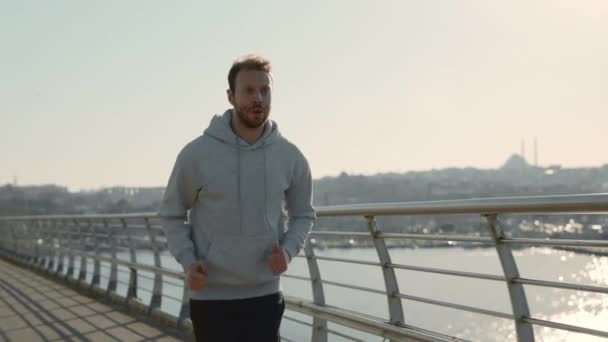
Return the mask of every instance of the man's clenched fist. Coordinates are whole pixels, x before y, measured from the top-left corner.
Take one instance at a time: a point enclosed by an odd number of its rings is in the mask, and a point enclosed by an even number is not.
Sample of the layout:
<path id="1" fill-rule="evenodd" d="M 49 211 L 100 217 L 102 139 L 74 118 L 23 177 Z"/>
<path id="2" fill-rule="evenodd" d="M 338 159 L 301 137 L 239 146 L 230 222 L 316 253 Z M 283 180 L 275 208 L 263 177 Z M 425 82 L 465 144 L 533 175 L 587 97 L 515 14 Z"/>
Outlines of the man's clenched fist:
<path id="1" fill-rule="evenodd" d="M 205 265 L 202 261 L 198 261 L 192 265 L 187 274 L 187 282 L 190 289 L 194 291 L 198 291 L 202 289 L 207 286 L 208 279 L 207 278 L 207 269 Z"/>
<path id="2" fill-rule="evenodd" d="M 274 245 L 272 249 L 272 254 L 267 258 L 268 265 L 272 272 L 276 274 L 280 274 L 286 271 L 288 266 L 287 267 L 289 258 L 286 252 L 277 245 Z"/>

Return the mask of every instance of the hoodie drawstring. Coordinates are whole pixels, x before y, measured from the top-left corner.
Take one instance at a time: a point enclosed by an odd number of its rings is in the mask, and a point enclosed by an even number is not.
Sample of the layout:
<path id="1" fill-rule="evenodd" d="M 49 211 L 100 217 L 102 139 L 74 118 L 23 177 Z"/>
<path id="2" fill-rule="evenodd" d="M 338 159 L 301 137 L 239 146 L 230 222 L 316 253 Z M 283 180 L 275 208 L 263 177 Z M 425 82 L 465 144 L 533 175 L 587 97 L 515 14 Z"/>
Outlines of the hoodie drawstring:
<path id="1" fill-rule="evenodd" d="M 264 183 L 264 216 L 265 222 L 269 230 L 272 226 L 268 220 L 268 210 L 267 205 L 269 200 L 268 198 L 268 194 L 267 171 L 268 170 L 267 163 L 267 153 L 265 144 L 264 143 L 261 147 L 263 156 L 263 160 L 264 168 L 263 172 L 264 176 L 263 175 Z M 276 232 L 277 235 L 275 237 L 277 245 L 278 244 L 280 243 L 279 238 L 279 234 L 280 233 Z M 271 229 L 272 232 L 275 233 L 275 231 Z"/>
<path id="2" fill-rule="evenodd" d="M 241 233 L 243 233 L 242 216 L 242 205 L 241 200 L 242 202 L 241 189 L 241 149 L 237 147 L 237 173 L 236 171 L 237 177 L 237 193 L 238 199 L 237 203 L 238 207 L 239 227 L 240 234 Z M 238 143 L 238 137 L 237 139 L 237 145 Z"/>

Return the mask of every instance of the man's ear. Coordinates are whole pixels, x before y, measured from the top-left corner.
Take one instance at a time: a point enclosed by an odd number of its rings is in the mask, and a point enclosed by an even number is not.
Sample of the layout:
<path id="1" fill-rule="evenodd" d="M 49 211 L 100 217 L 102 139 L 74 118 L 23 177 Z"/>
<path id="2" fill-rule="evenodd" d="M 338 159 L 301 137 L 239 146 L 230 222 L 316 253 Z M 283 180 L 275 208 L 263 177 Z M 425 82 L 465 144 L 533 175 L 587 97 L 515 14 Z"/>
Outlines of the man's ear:
<path id="1" fill-rule="evenodd" d="M 226 92 L 229 103 L 234 106 L 234 96 L 233 92 L 229 89 L 227 89 Z"/>

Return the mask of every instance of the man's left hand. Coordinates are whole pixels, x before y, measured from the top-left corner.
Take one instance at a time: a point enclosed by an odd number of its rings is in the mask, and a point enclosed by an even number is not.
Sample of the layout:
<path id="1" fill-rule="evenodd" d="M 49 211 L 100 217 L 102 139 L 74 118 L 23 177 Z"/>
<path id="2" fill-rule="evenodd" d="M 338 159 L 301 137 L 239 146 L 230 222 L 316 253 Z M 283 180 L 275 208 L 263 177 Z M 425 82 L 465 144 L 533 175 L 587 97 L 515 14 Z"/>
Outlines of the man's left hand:
<path id="1" fill-rule="evenodd" d="M 288 262 L 289 258 L 286 252 L 281 248 L 277 245 L 274 245 L 272 249 L 272 254 L 267 258 L 268 265 L 272 272 L 276 274 L 280 274 L 286 271 L 288 267 Z"/>

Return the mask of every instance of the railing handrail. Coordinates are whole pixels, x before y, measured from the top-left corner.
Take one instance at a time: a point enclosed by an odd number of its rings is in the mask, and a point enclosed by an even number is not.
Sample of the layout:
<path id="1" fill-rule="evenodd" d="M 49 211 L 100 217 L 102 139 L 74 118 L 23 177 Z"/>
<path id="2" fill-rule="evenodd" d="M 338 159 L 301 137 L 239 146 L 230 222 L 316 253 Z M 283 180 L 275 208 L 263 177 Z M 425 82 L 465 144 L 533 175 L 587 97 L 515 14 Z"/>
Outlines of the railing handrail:
<path id="1" fill-rule="evenodd" d="M 139 213 L 127 213 L 105 214 L 69 214 L 47 215 L 34 215 L 12 216 L 0 216 L 0 221 L 14 221 L 37 220 L 85 220 L 108 219 L 138 219 L 160 217 L 157 212 L 143 212 Z"/>
<path id="2" fill-rule="evenodd" d="M 371 203 L 327 206 L 316 207 L 317 217 L 355 216 L 421 215 L 475 214 L 534 213 L 595 213 L 608 212 L 608 193 L 591 193 L 587 194 L 534 196 L 496 197 L 449 200 L 404 202 Z M 156 212 L 142 212 L 140 213 L 98 214 L 35 215 L 13 216 L 0 216 L 0 220 L 79 219 L 83 220 L 94 219 L 118 219 L 157 218 L 161 216 Z"/>
<path id="3" fill-rule="evenodd" d="M 416 335 L 419 340 L 426 340 L 425 334 L 418 334 L 410 327 L 405 328 L 401 300 L 405 299 L 455 309 L 514 320 L 519 341 L 534 341 L 533 324 L 608 338 L 608 332 L 543 320 L 530 316 L 523 285 L 530 285 L 602 293 L 608 293 L 608 287 L 564 283 L 520 277 L 512 251 L 511 244 L 608 248 L 608 241 L 595 239 L 584 240 L 560 238 L 554 239 L 511 237 L 505 235 L 496 217 L 502 214 L 591 214 L 608 213 L 608 193 L 585 194 L 550 196 L 500 197 L 434 201 L 362 204 L 316 207 L 318 217 L 363 217 L 368 220 L 369 232 L 329 231 L 312 230 L 311 236 L 347 236 L 371 238 L 379 257 L 379 262 L 373 262 L 315 255 L 309 244 L 305 250 L 305 256 L 309 266 L 310 278 L 286 274 L 285 277 L 312 282 L 314 294 L 313 303 L 290 297 L 286 302 L 291 309 L 313 315 L 313 341 L 327 341 L 327 319 L 396 341 L 403 337 Z M 12 235 L 7 237 L 4 248 L 18 254 L 19 246 L 32 249 L 25 257 L 58 274 L 62 274 L 64 256 L 69 256 L 68 274 L 72 274 L 74 256 L 95 261 L 96 266 L 91 283 L 92 287 L 99 286 L 99 263 L 103 261 L 111 264 L 112 269 L 117 269 L 119 265 L 130 269 L 129 299 L 135 296 L 137 270 L 153 272 L 155 285 L 149 311 L 157 311 L 161 304 L 163 276 L 184 280 L 183 273 L 163 267 L 160 261 L 159 243 L 156 239 L 158 223 L 151 225 L 149 221 L 159 219 L 160 215 L 155 212 L 121 214 L 37 215 L 0 217 L 0 222 L 7 226 Z M 495 245 L 504 275 L 495 275 L 457 271 L 392 263 L 385 239 L 462 241 Z M 500 312 L 400 293 L 394 269 L 399 269 L 506 282 L 512 306 L 512 313 Z M 486 220 L 490 236 L 444 234 L 440 233 L 385 233 L 377 226 L 376 217 L 394 215 L 453 215 L 468 214 L 480 215 Z M 351 317 L 345 309 L 327 307 L 324 299 L 323 284 L 337 286 L 365 292 L 386 295 L 389 306 L 390 320 L 385 322 L 378 318 L 379 322 Z M 325 260 L 382 267 L 386 287 L 380 290 L 323 279 L 318 269 L 317 260 Z M 139 219 L 143 221 L 153 249 L 156 264 L 150 265 L 136 262 L 133 256 L 130 261 L 117 258 L 115 254 L 116 234 L 107 228 L 116 228 L 114 221 L 126 229 L 140 229 Z M 94 253 L 58 245 L 52 241 L 72 236 L 75 232 L 65 233 L 76 228 L 80 237 L 91 235 L 96 239 L 106 235 L 114 251 L 112 256 L 101 255 L 96 244 Z M 18 229 L 31 230 L 36 236 L 16 236 Z M 188 309 L 185 291 L 179 321 Z M 96 233 L 99 221 L 108 230 L 106 234 Z M 115 291 L 115 284 L 109 281 L 107 292 Z M 39 248 L 49 251 L 49 256 L 39 255 Z M 433 340 L 453 337 L 437 335 L 429 338 Z M 87 223 L 90 231 L 86 233 L 81 230 Z M 70 228 L 55 229 L 63 224 Z M 133 247 L 130 241 L 129 250 L 133 254 Z M 58 265 L 53 264 L 57 255 Z M 77 280 L 84 279 L 81 273 Z M 165 294 L 167 298 L 178 299 Z"/>
<path id="4" fill-rule="evenodd" d="M 595 193 L 589 194 L 545 196 L 499 197 L 450 200 L 411 202 L 403 202 L 368 204 L 354 204 L 320 207 L 316 209 L 318 217 L 327 216 L 376 216 L 399 215 L 433 215 L 456 214 L 469 214 L 528 213 L 599 212 L 608 212 L 608 193 Z"/>

